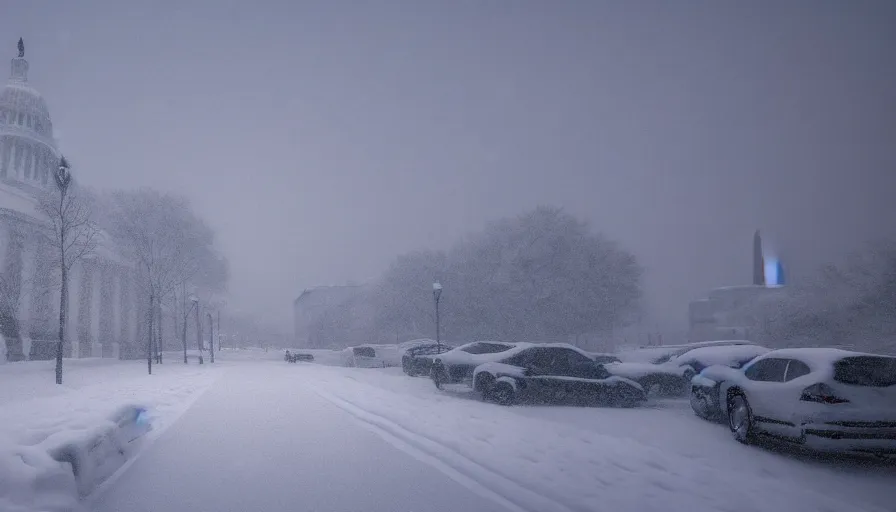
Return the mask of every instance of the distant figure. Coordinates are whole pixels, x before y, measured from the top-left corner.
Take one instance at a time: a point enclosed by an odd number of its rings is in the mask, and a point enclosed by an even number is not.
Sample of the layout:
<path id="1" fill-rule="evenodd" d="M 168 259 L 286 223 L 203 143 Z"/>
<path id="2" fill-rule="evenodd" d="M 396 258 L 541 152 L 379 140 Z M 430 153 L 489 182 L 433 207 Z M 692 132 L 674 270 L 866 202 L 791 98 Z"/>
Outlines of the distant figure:
<path id="1" fill-rule="evenodd" d="M 24 53 L 25 51 L 23 39 L 22 40 L 21 36 L 18 42 L 18 58 L 24 58 Z"/>
<path id="2" fill-rule="evenodd" d="M 288 362 L 290 362 L 291 358 L 291 355 L 289 350 L 286 350 L 284 360 Z"/>

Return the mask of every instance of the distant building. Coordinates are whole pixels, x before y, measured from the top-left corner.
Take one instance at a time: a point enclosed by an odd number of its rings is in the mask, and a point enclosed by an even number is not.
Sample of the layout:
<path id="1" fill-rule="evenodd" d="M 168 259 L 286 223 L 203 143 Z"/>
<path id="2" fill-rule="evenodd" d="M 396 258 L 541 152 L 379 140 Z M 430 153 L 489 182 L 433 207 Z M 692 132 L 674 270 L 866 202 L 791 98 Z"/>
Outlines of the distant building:
<path id="1" fill-rule="evenodd" d="M 295 341 L 298 347 L 308 347 L 314 345 L 312 338 L 313 334 L 310 330 L 311 325 L 326 311 L 339 306 L 345 305 L 360 295 L 364 289 L 364 285 L 336 285 L 334 286 L 319 286 L 306 289 L 294 300 L 293 306 Z"/>
<path id="2" fill-rule="evenodd" d="M 52 176 L 60 157 L 53 135 L 53 128 L 46 102 L 28 82 L 29 63 L 24 57 L 24 44 L 20 39 L 18 57 L 11 60 L 11 75 L 7 84 L 0 91 L 0 331 L 5 339 L 7 359 L 13 361 L 56 357 L 60 296 L 58 271 L 51 263 L 52 249 L 48 243 L 49 219 L 38 209 L 38 198 L 44 191 L 56 186 Z M 97 250 L 74 267 L 70 273 L 66 336 L 63 346 L 65 357 L 125 357 L 144 353 L 137 344 L 138 304 L 131 266 L 121 258 L 113 245 L 102 239 Z"/>
<path id="3" fill-rule="evenodd" d="M 689 341 L 705 341 L 731 339 L 743 339 L 752 340 L 755 336 L 755 332 L 763 320 L 754 316 L 754 309 L 745 306 L 779 295 L 785 289 L 781 287 L 772 287 L 761 285 L 744 285 L 718 288 L 710 291 L 708 298 L 692 301 L 689 305 Z"/>
<path id="4" fill-rule="evenodd" d="M 758 309 L 745 307 L 776 296 L 783 291 L 783 268 L 779 260 L 775 258 L 766 259 L 760 233 L 757 229 L 753 238 L 752 285 L 730 286 L 713 289 L 707 298 L 693 301 L 689 304 L 689 330 L 688 337 L 690 341 L 705 341 L 731 339 L 752 339 L 755 335 L 756 330 L 764 320 L 755 316 Z"/>

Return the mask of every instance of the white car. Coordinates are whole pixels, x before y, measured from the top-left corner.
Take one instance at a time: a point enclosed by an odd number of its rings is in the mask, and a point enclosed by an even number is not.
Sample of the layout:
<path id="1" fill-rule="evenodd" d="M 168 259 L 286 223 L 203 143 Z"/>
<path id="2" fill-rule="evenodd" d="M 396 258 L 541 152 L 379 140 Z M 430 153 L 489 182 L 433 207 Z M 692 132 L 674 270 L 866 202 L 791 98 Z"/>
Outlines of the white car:
<path id="1" fill-rule="evenodd" d="M 695 376 L 691 383 L 703 386 L 717 384 L 718 401 L 734 438 L 743 443 L 750 443 L 760 434 L 769 435 L 821 450 L 866 452 L 896 454 L 896 357 L 892 357 L 824 348 L 774 350 L 758 357 L 741 370 L 712 366 Z"/>
<path id="2" fill-rule="evenodd" d="M 365 344 L 351 348 L 350 366 L 361 368 L 379 368 L 392 367 L 400 365 L 400 357 L 397 346 L 393 345 L 385 345 Z"/>
<path id="3" fill-rule="evenodd" d="M 647 391 L 653 389 L 656 394 L 669 396 L 685 394 L 693 377 L 707 367 L 714 365 L 722 365 L 735 368 L 740 368 L 756 357 L 769 351 L 766 347 L 752 344 L 730 344 L 728 345 L 704 345 L 684 351 L 664 362 L 657 364 L 630 362 L 611 363 L 605 366 L 611 374 L 638 381 Z"/>

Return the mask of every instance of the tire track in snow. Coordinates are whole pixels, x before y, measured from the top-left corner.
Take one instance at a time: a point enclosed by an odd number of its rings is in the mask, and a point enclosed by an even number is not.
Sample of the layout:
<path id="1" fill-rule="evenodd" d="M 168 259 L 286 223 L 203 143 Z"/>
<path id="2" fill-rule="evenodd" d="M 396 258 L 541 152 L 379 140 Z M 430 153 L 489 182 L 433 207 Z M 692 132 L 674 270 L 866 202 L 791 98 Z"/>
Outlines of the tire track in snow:
<path id="1" fill-rule="evenodd" d="M 309 386 L 313 391 L 326 400 L 350 414 L 365 427 L 406 453 L 436 468 L 460 484 L 486 498 L 490 499 L 515 512 L 575 512 L 574 510 L 541 494 L 536 493 L 522 485 L 472 460 L 439 442 L 410 430 L 391 420 L 363 408 L 352 402 L 322 390 L 314 386 Z"/>

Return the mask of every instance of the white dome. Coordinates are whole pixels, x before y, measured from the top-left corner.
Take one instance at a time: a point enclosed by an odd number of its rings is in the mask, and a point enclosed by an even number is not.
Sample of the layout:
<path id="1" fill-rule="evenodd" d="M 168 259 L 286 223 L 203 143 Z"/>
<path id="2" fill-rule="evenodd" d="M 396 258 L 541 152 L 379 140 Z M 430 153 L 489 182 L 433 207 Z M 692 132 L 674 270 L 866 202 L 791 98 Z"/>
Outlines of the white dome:
<path id="1" fill-rule="evenodd" d="M 24 58 L 24 51 L 21 45 L 19 57 L 11 59 L 11 74 L 8 82 L 0 92 L 0 180 L 19 184 L 25 188 L 32 187 L 46 187 L 51 184 L 50 175 L 58 160 L 58 153 L 53 135 L 53 129 L 48 108 L 42 96 L 28 84 L 27 79 L 29 64 Z"/>
<path id="2" fill-rule="evenodd" d="M 22 129 L 40 138 L 52 139 L 52 125 L 47 105 L 43 98 L 36 90 L 21 82 L 10 81 L 0 92 L 0 125 L 17 125 Z"/>

